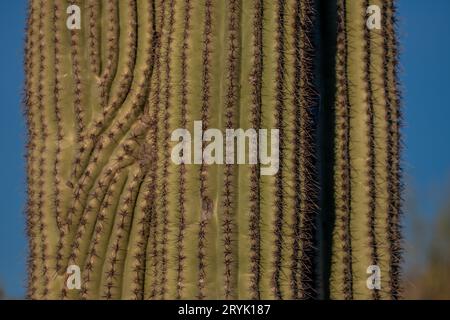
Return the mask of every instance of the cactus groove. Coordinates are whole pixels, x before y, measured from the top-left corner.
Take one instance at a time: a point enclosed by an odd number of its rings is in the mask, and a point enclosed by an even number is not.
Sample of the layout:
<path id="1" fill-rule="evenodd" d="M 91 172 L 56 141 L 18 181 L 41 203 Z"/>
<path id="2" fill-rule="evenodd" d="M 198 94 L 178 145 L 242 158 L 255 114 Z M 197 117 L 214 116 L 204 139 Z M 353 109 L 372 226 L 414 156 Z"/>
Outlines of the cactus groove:
<path id="1" fill-rule="evenodd" d="M 400 299 L 402 173 L 401 168 L 401 103 L 398 67 L 395 0 L 54 0 L 29 0 L 24 63 L 26 74 L 24 100 L 28 131 L 27 168 L 28 298 L 39 299 Z M 256 163 L 240 164 L 173 163 L 170 152 L 176 144 L 170 136 L 178 127 L 193 132 L 196 120 L 202 123 L 201 151 L 210 151 L 208 129 L 279 130 L 278 171 L 273 175 L 262 175 L 261 153 Z M 366 8 L 375 4 L 381 9 L 381 29 L 366 28 Z M 382 288 L 373 290 L 366 287 L 368 266 L 380 266 Z M 80 8 L 81 29 L 68 29 L 66 9 L 73 4 Z M 80 267 L 81 288 L 68 288 L 72 275 L 66 272 L 71 264 Z M 273 145 L 262 146 L 258 135 L 257 145 L 274 153 Z M 326 23 L 336 32 L 327 33 Z"/>

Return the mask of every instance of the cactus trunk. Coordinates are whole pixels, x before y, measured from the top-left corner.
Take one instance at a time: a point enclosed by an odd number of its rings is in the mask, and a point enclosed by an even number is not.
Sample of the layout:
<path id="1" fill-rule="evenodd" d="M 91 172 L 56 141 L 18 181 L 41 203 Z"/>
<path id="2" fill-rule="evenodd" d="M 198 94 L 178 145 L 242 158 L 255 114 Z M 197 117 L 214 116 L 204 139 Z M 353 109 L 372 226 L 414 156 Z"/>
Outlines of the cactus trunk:
<path id="1" fill-rule="evenodd" d="M 396 11 L 393 1 L 336 0 L 332 1 L 294 0 L 30 0 L 26 45 L 26 109 L 28 128 L 28 188 L 27 227 L 29 238 L 29 266 L 28 297 L 34 299 L 301 299 L 329 297 L 339 299 L 399 299 L 401 174 L 400 165 L 400 106 L 397 73 Z M 382 11 L 382 30 L 369 30 L 366 26 L 366 7 L 376 3 Z M 381 270 L 381 289 L 368 290 L 366 268 L 376 264 Z M 191 142 L 183 140 L 180 164 L 173 160 L 173 150 L 181 145 L 173 136 L 181 128 L 192 134 Z M 67 8 L 74 5 L 80 8 L 81 29 L 69 29 Z M 80 267 L 81 288 L 69 288 L 68 266 Z M 269 175 L 264 156 L 276 156 L 276 171 Z M 226 134 L 234 129 L 248 134 L 243 140 Z M 337 32 L 328 35 L 318 22 L 331 24 Z M 248 151 L 254 147 L 259 151 L 254 162 Z M 242 164 L 237 164 L 242 148 L 247 151 Z M 205 158 L 217 160 L 209 165 Z"/>

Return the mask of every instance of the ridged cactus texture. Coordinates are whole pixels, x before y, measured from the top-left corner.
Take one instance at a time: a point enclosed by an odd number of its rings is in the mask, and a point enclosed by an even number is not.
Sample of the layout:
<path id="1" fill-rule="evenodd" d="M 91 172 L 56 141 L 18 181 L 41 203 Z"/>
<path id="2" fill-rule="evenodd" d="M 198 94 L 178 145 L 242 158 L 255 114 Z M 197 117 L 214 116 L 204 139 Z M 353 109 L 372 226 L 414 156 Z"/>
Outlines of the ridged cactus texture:
<path id="1" fill-rule="evenodd" d="M 397 73 L 397 47 L 394 0 L 331 0 L 30 0 L 26 44 L 26 84 L 25 99 L 28 128 L 27 168 L 28 178 L 27 231 L 29 236 L 29 258 L 28 297 L 34 299 L 299 299 L 316 298 L 359 299 L 399 298 L 400 230 L 400 110 Z M 203 129 L 279 129 L 279 171 L 274 175 L 261 175 L 262 164 L 176 164 L 171 160 L 172 132 L 180 127 L 194 132 L 194 121 L 202 121 Z M 366 8 L 373 3 L 381 8 L 383 28 L 370 30 L 366 26 Z M 367 266 L 378 265 L 381 271 L 381 290 L 369 290 L 366 286 Z M 81 29 L 68 30 L 68 6 L 77 5 L 81 10 Z M 67 288 L 68 266 L 79 266 L 81 273 L 81 289 Z M 209 144 L 200 141 L 204 150 Z"/>
<path id="2" fill-rule="evenodd" d="M 335 144 L 334 183 L 335 209 L 335 228 L 333 234 L 333 253 L 330 283 L 332 297 L 343 299 L 397 298 L 399 293 L 398 277 L 400 260 L 400 226 L 399 222 L 400 202 L 399 131 L 399 97 L 396 71 L 397 59 L 397 43 L 395 38 L 393 18 L 395 13 L 392 1 L 348 1 L 340 0 L 337 4 L 338 12 L 336 62 Z M 378 33 L 364 27 L 366 20 L 362 12 L 371 4 L 379 5 L 383 13 L 383 25 Z M 381 290 L 367 291 L 366 277 L 362 276 L 370 265 L 379 266 L 381 273 Z"/>

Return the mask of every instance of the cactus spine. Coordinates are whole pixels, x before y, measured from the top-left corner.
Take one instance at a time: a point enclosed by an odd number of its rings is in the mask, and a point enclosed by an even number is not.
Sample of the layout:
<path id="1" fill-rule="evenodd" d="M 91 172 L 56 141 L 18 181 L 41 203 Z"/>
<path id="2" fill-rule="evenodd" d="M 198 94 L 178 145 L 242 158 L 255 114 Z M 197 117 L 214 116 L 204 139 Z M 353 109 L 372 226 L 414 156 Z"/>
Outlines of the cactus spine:
<path id="1" fill-rule="evenodd" d="M 305 299 L 327 296 L 340 299 L 366 298 L 384 299 L 399 298 L 401 172 L 400 167 L 399 101 L 394 1 L 337 0 L 334 41 L 336 45 L 335 68 L 334 99 L 322 104 L 321 109 L 335 117 L 334 125 L 320 124 L 318 92 L 320 56 L 316 54 L 316 18 L 324 14 L 314 0 L 30 0 L 25 56 L 26 82 L 25 100 L 28 126 L 28 184 L 27 229 L 29 237 L 29 271 L 28 296 L 33 299 Z M 182 163 L 178 165 L 171 160 L 171 135 L 178 127 L 194 132 L 196 120 L 202 123 L 201 150 L 219 156 L 208 144 L 208 129 L 279 129 L 279 168 L 275 175 L 261 175 L 262 163 L 210 165 Z M 319 171 L 324 155 L 317 132 L 321 126 L 332 133 L 334 159 L 330 187 L 334 200 L 327 204 L 335 214 L 329 242 L 322 228 L 320 186 L 325 181 Z M 378 264 L 382 271 L 382 290 L 366 289 L 366 267 Z M 372 3 L 382 10 L 382 30 L 366 29 L 366 9 Z M 73 4 L 80 8 L 81 29 L 68 29 L 66 9 Z M 79 266 L 81 273 L 81 289 L 68 288 L 67 266 Z M 329 267 L 319 267 L 319 244 L 330 249 Z M 275 152 L 269 142 L 268 153 Z"/>

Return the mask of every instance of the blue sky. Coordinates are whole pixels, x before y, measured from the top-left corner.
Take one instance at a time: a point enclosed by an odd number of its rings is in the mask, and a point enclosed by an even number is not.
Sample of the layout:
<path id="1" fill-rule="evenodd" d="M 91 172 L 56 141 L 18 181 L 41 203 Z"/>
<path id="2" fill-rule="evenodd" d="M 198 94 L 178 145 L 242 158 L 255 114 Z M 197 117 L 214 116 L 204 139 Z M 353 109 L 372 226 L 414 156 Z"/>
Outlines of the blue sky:
<path id="1" fill-rule="evenodd" d="M 26 258 L 26 243 L 24 221 L 25 185 L 24 143 L 26 136 L 21 104 L 23 81 L 23 62 L 22 57 L 23 51 L 24 25 L 26 13 L 26 1 L 22 0 L 0 1 L 0 28 L 2 48 L 0 52 L 0 87 L 2 99 L 0 110 L 0 210 L 0 285 L 4 287 L 9 296 L 19 297 L 24 295 Z"/>
<path id="2" fill-rule="evenodd" d="M 399 0 L 402 53 L 402 79 L 404 92 L 405 118 L 404 139 L 405 145 L 404 166 L 409 189 L 413 189 L 421 213 L 428 217 L 434 213 L 442 199 L 448 196 L 448 184 L 450 180 L 450 149 L 448 141 L 450 137 L 450 23 L 447 19 L 450 13 L 450 0 Z M 26 239 L 24 233 L 24 208 L 25 198 L 24 153 L 25 131 L 21 102 L 23 80 L 22 59 L 26 0 L 0 1 L 0 28 L 2 48 L 0 61 L 1 67 L 0 88 L 3 99 L 0 109 L 0 176 L 1 180 L 0 187 L 0 283 L 10 297 L 23 297 L 25 292 Z"/>
<path id="3" fill-rule="evenodd" d="M 415 189 L 422 211 L 427 214 L 434 212 L 440 199 L 448 196 L 448 183 L 450 179 L 450 148 L 448 139 L 450 138 L 450 127 L 449 123 L 450 113 L 450 24 L 448 17 L 450 10 L 450 1 L 446 0 L 421 1 L 417 0 L 400 0 L 400 20 L 402 43 L 402 77 L 404 93 L 405 118 L 404 139 L 405 145 L 404 166 L 407 179 Z"/>

